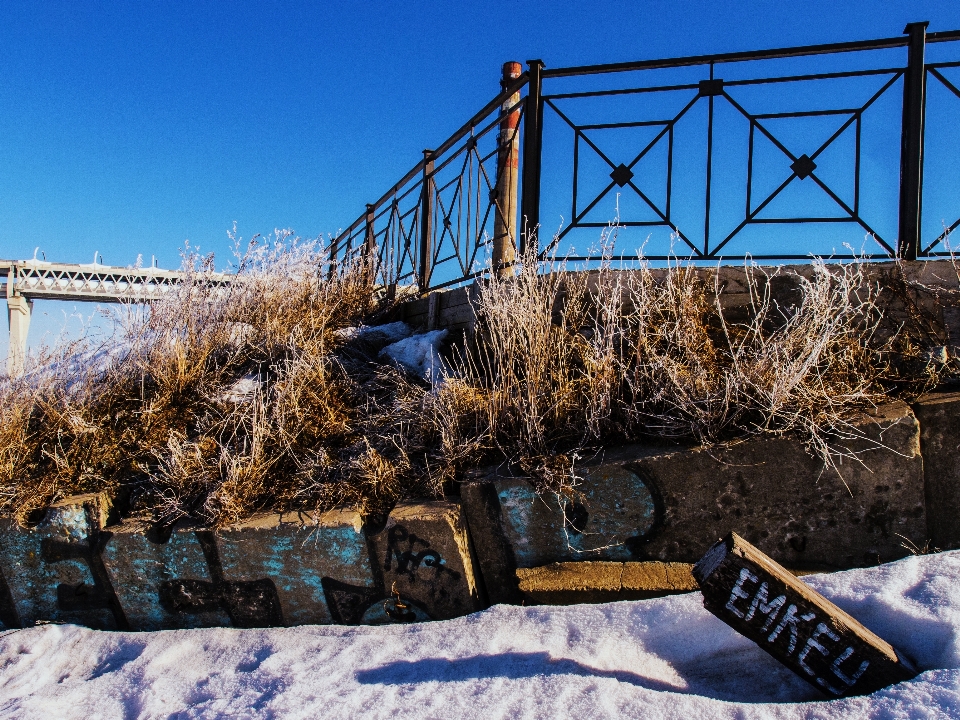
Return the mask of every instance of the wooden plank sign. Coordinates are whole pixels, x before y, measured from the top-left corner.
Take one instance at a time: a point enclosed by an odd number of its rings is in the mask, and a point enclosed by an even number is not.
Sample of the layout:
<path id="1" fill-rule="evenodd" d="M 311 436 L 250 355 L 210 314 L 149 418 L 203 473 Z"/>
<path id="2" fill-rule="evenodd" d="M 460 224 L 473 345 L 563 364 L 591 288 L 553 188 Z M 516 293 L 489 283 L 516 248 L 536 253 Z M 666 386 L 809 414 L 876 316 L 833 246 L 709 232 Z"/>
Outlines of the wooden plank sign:
<path id="1" fill-rule="evenodd" d="M 918 673 L 893 647 L 736 534 L 732 533 L 712 546 L 692 569 L 704 595 L 704 607 L 827 695 L 835 697 L 868 694 L 894 683 L 913 678 Z"/>

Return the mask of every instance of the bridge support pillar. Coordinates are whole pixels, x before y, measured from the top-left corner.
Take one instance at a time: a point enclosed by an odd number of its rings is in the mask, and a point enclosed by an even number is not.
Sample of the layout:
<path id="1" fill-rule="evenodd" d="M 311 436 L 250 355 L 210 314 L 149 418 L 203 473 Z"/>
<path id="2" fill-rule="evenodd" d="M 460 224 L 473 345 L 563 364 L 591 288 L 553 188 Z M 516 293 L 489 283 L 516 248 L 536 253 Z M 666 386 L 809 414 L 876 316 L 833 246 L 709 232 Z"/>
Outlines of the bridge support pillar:
<path id="1" fill-rule="evenodd" d="M 7 297 L 9 332 L 9 342 L 7 364 L 7 372 L 9 376 L 15 377 L 21 374 L 24 370 L 26 354 L 26 342 L 32 313 L 33 301 L 20 296 Z"/>

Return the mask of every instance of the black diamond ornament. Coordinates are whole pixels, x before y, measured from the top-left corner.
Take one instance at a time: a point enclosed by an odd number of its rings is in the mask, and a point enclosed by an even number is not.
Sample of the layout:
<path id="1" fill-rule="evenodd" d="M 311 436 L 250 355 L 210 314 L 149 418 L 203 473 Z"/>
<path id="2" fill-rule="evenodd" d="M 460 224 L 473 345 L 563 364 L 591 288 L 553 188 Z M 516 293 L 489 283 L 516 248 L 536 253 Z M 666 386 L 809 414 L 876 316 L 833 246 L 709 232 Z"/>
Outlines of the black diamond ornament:
<path id="1" fill-rule="evenodd" d="M 623 187 L 632 180 L 634 174 L 628 167 L 621 163 L 621 164 L 610 173 L 610 177 L 618 186 Z"/>
<path id="2" fill-rule="evenodd" d="M 796 159 L 790 166 L 799 179 L 803 180 L 811 174 L 817 167 L 816 163 L 807 155 L 805 154 Z"/>

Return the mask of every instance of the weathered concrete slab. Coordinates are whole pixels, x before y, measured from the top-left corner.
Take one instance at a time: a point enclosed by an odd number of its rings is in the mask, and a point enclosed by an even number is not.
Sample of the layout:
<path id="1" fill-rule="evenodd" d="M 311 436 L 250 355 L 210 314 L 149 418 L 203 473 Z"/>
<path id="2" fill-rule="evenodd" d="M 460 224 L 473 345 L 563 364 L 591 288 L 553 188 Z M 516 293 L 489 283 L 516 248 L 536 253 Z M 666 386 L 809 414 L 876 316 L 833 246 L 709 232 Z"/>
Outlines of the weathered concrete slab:
<path id="1" fill-rule="evenodd" d="M 626 562 L 623 566 L 623 572 L 621 576 L 621 589 L 626 592 L 639 593 L 672 593 L 689 592 L 697 590 L 698 586 L 692 574 L 692 564 L 688 563 L 666 562 Z"/>
<path id="2" fill-rule="evenodd" d="M 231 619 L 216 591 L 216 585 L 200 538 L 208 538 L 209 532 L 188 524 L 182 524 L 163 532 L 148 524 L 134 520 L 110 527 L 110 536 L 103 548 L 102 559 L 132 630 L 150 630 L 226 626 L 232 625 Z"/>
<path id="3" fill-rule="evenodd" d="M 554 604 L 561 605 L 643 599 L 698 590 L 692 574 L 692 565 L 683 563 L 586 561 L 581 562 L 554 563 L 542 567 L 517 569 L 519 588 L 527 604 Z"/>
<path id="4" fill-rule="evenodd" d="M 9 610 L 3 624 L 29 626 L 39 621 L 73 623 L 100 629 L 127 629 L 126 621 L 98 554 L 103 540 L 99 532 L 100 500 L 95 494 L 72 497 L 49 507 L 40 522 L 33 528 L 21 528 L 13 518 L 0 518 L 0 565 L 16 617 Z"/>
<path id="5" fill-rule="evenodd" d="M 505 603 L 518 605 L 523 599 L 518 590 L 516 573 L 517 565 L 511 545 L 504 532 L 502 510 L 495 484 L 491 482 L 469 482 L 461 485 L 460 489 L 463 507 L 487 602 L 491 604 Z"/>
<path id="6" fill-rule="evenodd" d="M 337 510 L 315 516 L 301 513 L 262 513 L 244 522 L 215 531 L 225 581 L 250 583 L 270 580 L 276 588 L 284 625 L 347 623 L 359 622 L 375 596 L 382 599 L 370 566 L 368 550 L 360 516 L 354 512 Z"/>
<path id="7" fill-rule="evenodd" d="M 592 561 L 580 562 L 554 563 L 536 568 L 518 568 L 517 573 L 519 585 L 525 604 L 564 604 L 610 602 L 619 599 L 623 566 L 622 562 Z"/>
<path id="8" fill-rule="evenodd" d="M 466 526 L 458 502 L 435 501 L 431 502 L 399 504 L 391 513 L 383 530 L 370 537 L 376 572 L 380 574 L 387 596 L 395 586 L 402 598 L 422 610 L 432 619 L 446 619 L 467 614 L 479 609 L 481 604 Z"/>
<path id="9" fill-rule="evenodd" d="M 920 444 L 923 458 L 927 520 L 927 537 L 934 546 L 944 550 L 960 548 L 960 392 L 929 393 L 918 399 L 912 406 L 921 428 Z"/>
<path id="10" fill-rule="evenodd" d="M 657 499 L 644 479 L 621 464 L 606 463 L 597 467 L 578 469 L 581 478 L 573 498 L 561 498 L 545 495 L 539 496 L 528 482 L 522 479 L 497 479 L 496 486 L 502 513 L 503 530 L 511 545 L 518 567 L 538 567 L 549 563 L 592 559 L 629 560 L 635 558 L 636 548 L 655 527 Z"/>
<path id="11" fill-rule="evenodd" d="M 663 514 L 645 543 L 635 545 L 639 558 L 693 562 L 718 538 L 733 530 L 787 567 L 845 568 L 871 565 L 904 557 L 903 538 L 922 543 L 927 535 L 919 425 L 909 408 L 901 402 L 882 407 L 875 416 L 863 418 L 854 425 L 866 439 L 846 443 L 859 461 L 845 458 L 837 473 L 825 468 L 822 461 L 806 453 L 801 443 L 790 438 L 747 441 L 725 449 L 693 449 L 640 459 L 625 464 L 645 478 L 663 502 Z"/>

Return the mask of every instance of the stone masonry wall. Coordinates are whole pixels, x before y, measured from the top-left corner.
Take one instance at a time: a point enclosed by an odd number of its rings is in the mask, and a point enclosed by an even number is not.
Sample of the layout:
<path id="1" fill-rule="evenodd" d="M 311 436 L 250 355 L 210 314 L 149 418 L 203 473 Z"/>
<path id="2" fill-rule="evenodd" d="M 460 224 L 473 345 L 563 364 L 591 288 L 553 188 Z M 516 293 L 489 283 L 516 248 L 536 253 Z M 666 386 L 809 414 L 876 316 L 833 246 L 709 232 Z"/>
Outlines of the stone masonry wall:
<path id="1" fill-rule="evenodd" d="M 695 562 L 713 541 L 734 529 L 784 565 L 799 571 L 843 569 L 898 559 L 929 544 L 944 550 L 960 547 L 960 393 L 928 394 L 911 407 L 896 402 L 859 421 L 866 441 L 834 472 L 807 454 L 799 442 L 785 438 L 746 441 L 719 451 L 688 448 L 623 447 L 610 450 L 578 470 L 581 480 L 575 498 L 538 497 L 523 477 L 502 477 L 495 472 L 461 486 L 461 496 L 398 505 L 380 526 L 370 526 L 354 512 L 261 514 L 236 525 L 215 529 L 179 524 L 169 529 L 110 517 L 110 499 L 94 495 L 73 497 L 51 506 L 35 526 L 21 529 L 11 518 L 0 518 L 0 624 L 18 628 L 41 622 L 71 622 L 102 629 L 143 630 L 213 626 L 251 627 L 306 624 L 371 624 L 452 618 L 500 602 L 549 601 L 567 586 L 592 590 L 581 599 L 623 598 L 690 589 L 683 563 Z M 528 589 L 543 584 L 539 596 Z"/>

